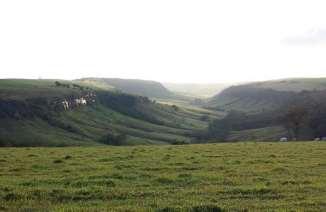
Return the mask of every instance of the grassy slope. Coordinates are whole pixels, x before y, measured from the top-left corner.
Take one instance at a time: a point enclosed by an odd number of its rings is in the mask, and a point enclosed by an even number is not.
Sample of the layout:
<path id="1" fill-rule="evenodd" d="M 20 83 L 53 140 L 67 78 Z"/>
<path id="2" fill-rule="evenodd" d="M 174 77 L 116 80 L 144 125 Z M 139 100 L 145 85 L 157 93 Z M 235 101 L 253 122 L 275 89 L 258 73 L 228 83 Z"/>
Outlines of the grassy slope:
<path id="1" fill-rule="evenodd" d="M 0 148 L 0 209 L 9 211 L 24 210 L 78 211 L 82 210 L 93 211 L 153 211 L 192 211 L 211 211 L 215 209 L 261 211 L 326 211 L 326 205 L 326 143 L 320 142 L 298 142 L 294 143 L 245 143 L 169 146 L 106 147 L 44 148 Z"/>
<path id="2" fill-rule="evenodd" d="M 326 89 L 326 78 L 292 78 L 294 79 L 274 80 L 262 82 L 254 83 L 251 84 L 255 87 L 264 88 L 269 88 L 280 91 L 290 91 L 299 92 L 305 90 L 322 90 Z"/>
<path id="3" fill-rule="evenodd" d="M 14 145 L 22 145 L 27 144 L 31 146 L 40 146 L 86 145 L 98 145 L 97 141 L 109 132 L 112 131 L 128 135 L 126 144 L 153 144 L 172 143 L 177 141 L 186 142 L 191 142 L 191 138 L 188 135 L 191 130 L 202 129 L 207 126 L 207 122 L 200 120 L 201 116 L 206 114 L 202 111 L 195 111 L 181 107 L 176 111 L 170 106 L 156 104 L 140 105 L 139 110 L 152 115 L 157 119 L 163 122 L 163 125 L 154 124 L 144 120 L 134 118 L 120 113 L 102 105 L 98 104 L 91 106 L 84 106 L 69 112 L 62 112 L 55 115 L 56 120 L 73 129 L 73 132 L 58 126 L 51 125 L 45 121 L 38 118 L 24 119 L 20 120 L 6 119 L 0 119 L 0 142 L 9 142 Z M 81 91 L 76 88 L 55 87 L 54 80 L 0 80 L 0 99 L 10 99 L 22 101 L 28 99 L 41 97 L 50 98 L 61 98 L 72 95 L 80 95 Z M 98 86 L 98 84 L 82 84 L 97 89 L 106 90 L 110 90 L 110 88 Z M 68 84 L 73 84 L 69 81 L 59 81 Z"/>
<path id="4" fill-rule="evenodd" d="M 326 78 L 297 78 L 293 79 L 276 80 L 261 82 L 251 83 L 235 86 L 228 88 L 218 95 L 211 99 L 208 105 L 211 108 L 226 111 L 234 110 L 241 111 L 248 113 L 264 113 L 267 111 L 271 111 L 276 110 L 284 104 L 288 102 L 298 93 L 305 90 L 326 90 Z M 236 140 L 274 140 L 286 135 L 285 130 L 280 126 L 273 126 L 259 129 L 245 130 L 232 132 L 228 139 L 233 141 Z"/>
<path id="5" fill-rule="evenodd" d="M 238 131 L 232 131 L 226 140 L 231 141 L 243 141 L 247 140 L 264 141 L 276 141 L 280 139 L 278 138 L 285 137 L 286 137 L 287 133 L 286 129 L 283 128 L 285 127 L 279 126 L 273 126 L 269 127 L 253 129 Z"/>
<path id="6" fill-rule="evenodd" d="M 136 95 L 146 96 L 152 98 L 169 98 L 174 96 L 174 94 L 168 90 L 160 83 L 153 81 L 129 79 L 107 78 L 87 78 L 83 79 L 77 80 L 77 82 L 91 84 L 98 87 L 116 89 L 126 93 L 128 93 Z"/>
<path id="7" fill-rule="evenodd" d="M 60 97 L 73 94 L 77 95 L 81 92 L 77 89 L 70 89 L 62 87 L 56 87 L 54 83 L 57 80 L 38 80 L 16 79 L 0 79 L 0 99 L 4 99 L 23 100 L 28 98 L 45 97 L 51 98 L 54 97 Z M 72 84 L 70 81 L 66 81 L 60 80 L 62 82 Z"/>
<path id="8" fill-rule="evenodd" d="M 292 79 L 276 80 L 261 82 L 252 83 L 236 86 L 231 87 L 224 90 L 221 94 L 217 95 L 210 100 L 208 106 L 212 108 L 218 108 L 226 110 L 238 110 L 248 112 L 261 112 L 264 110 L 269 110 L 274 109 L 287 99 L 288 99 L 292 96 L 291 92 L 297 93 L 306 90 L 326 90 L 326 78 L 298 78 L 296 79 Z M 258 94 L 266 95 L 263 98 Z M 272 92 L 266 92 L 266 90 L 270 90 Z M 264 92 L 265 90 L 266 94 Z"/>
<path id="9" fill-rule="evenodd" d="M 192 124 L 187 120 L 194 128 L 185 129 L 183 124 L 182 128 L 163 126 L 165 125 L 157 125 L 141 120 L 130 117 L 101 106 L 91 107 L 93 108 L 86 107 L 73 111 L 60 114 L 57 118 L 66 125 L 73 127 L 76 132 L 70 132 L 57 126 L 52 126 L 40 119 L 22 120 L 18 121 L 14 120 L 7 120 L 0 128 L 0 139 L 8 142 L 15 146 L 21 146 L 25 144 L 28 146 L 55 146 L 78 145 L 98 145 L 97 141 L 102 137 L 112 130 L 116 132 L 128 135 L 126 144 L 132 145 L 135 144 L 148 144 L 171 143 L 178 141 L 191 142 L 191 138 L 187 136 L 191 129 L 199 127 L 205 127 L 205 123 L 201 122 L 202 126 L 199 126 L 196 120 Z"/>
<path id="10" fill-rule="evenodd" d="M 192 129 L 206 127 L 205 123 L 192 118 L 187 115 L 183 118 L 181 112 L 178 115 L 174 114 L 168 114 L 164 113 L 163 115 L 173 117 L 167 122 L 166 126 L 153 124 L 148 122 L 130 117 L 101 106 L 93 108 L 86 107 L 81 110 L 79 110 L 64 114 L 62 117 L 66 123 L 71 121 L 71 124 L 78 123 L 78 126 L 92 139 L 98 139 L 98 135 L 104 135 L 107 131 L 108 128 L 118 132 L 129 135 L 128 144 L 140 144 L 135 140 L 139 141 L 138 137 L 143 139 L 142 144 L 149 143 L 173 142 L 176 140 L 190 142 L 190 138 L 185 135 Z M 169 121 L 172 126 L 168 126 Z M 156 115 L 159 117 L 160 113 Z M 163 118 L 159 119 L 163 121 Z"/>

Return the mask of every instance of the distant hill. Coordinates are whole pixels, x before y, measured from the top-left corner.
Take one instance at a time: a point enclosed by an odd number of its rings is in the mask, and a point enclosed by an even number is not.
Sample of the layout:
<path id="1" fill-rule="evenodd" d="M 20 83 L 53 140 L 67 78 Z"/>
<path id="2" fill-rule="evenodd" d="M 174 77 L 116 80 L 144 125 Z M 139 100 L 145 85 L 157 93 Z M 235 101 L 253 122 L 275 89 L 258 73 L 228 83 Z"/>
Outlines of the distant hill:
<path id="1" fill-rule="evenodd" d="M 208 107 L 228 113 L 224 118 L 214 121 L 209 128 L 209 132 L 212 138 L 228 141 L 243 140 L 277 140 L 283 136 L 293 139 L 309 140 L 326 137 L 326 127 L 325 123 L 326 117 L 326 78 L 306 79 L 289 79 L 252 83 L 235 86 L 226 89 L 211 99 L 208 104 Z"/>
<path id="2" fill-rule="evenodd" d="M 224 89 L 230 85 L 228 84 L 223 84 L 219 83 L 213 84 L 206 84 L 186 83 L 163 83 L 164 86 L 171 91 L 183 95 L 192 97 L 203 98 L 208 98 L 218 94 Z"/>
<path id="3" fill-rule="evenodd" d="M 153 81 L 142 80 L 132 79 L 107 78 L 84 78 L 77 81 L 79 81 L 79 82 L 91 84 L 96 87 L 110 89 L 114 89 L 122 91 L 122 92 L 137 95 L 144 96 L 152 98 L 170 98 L 174 96 L 174 94 L 165 88 L 161 83 Z"/>
<path id="4" fill-rule="evenodd" d="M 326 88 L 326 78 L 293 78 L 291 79 L 273 80 L 261 82 L 249 83 L 248 86 L 255 87 L 255 88 L 272 89 L 278 91 L 289 91 L 296 92 L 316 90 L 325 90 Z"/>
<path id="5" fill-rule="evenodd" d="M 151 144 L 166 144 L 191 143 L 193 139 L 191 133 L 195 130 L 207 127 L 208 121 L 201 118 L 211 116 L 204 111 L 190 110 L 172 105 L 162 105 L 151 100 L 146 97 L 117 92 L 108 87 L 103 82 L 95 84 L 77 81 L 47 80 L 27 80 L 8 79 L 0 81 L 0 146 L 61 146 L 84 145 L 101 145 L 105 144 L 122 145 Z"/>
<path id="6" fill-rule="evenodd" d="M 287 102 L 294 96 L 300 92 L 305 91 L 322 90 L 326 90 L 326 78 L 299 78 L 295 79 L 288 79 L 259 82 L 245 84 L 236 86 L 232 86 L 224 90 L 219 94 L 209 100 L 208 107 L 227 111 L 231 110 L 235 110 L 249 112 L 260 112 L 268 110 L 272 110 L 283 105 L 283 104 Z"/>

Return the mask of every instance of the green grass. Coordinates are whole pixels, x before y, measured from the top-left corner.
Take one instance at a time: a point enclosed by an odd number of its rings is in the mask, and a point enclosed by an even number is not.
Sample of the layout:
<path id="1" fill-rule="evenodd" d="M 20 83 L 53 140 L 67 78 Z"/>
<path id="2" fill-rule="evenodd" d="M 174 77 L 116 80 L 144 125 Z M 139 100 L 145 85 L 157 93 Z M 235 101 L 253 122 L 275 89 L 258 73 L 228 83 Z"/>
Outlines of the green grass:
<path id="1" fill-rule="evenodd" d="M 252 83 L 251 85 L 255 87 L 262 88 L 269 88 L 280 91 L 290 91 L 299 92 L 305 90 L 322 90 L 326 89 L 326 78 L 291 78 L 293 79 L 273 80 L 262 82 Z"/>
<path id="2" fill-rule="evenodd" d="M 245 140 L 264 141 L 275 141 L 279 139 L 279 138 L 286 137 L 287 133 L 286 129 L 284 127 L 280 126 L 270 126 L 272 127 L 259 128 L 246 130 L 236 131 L 232 131 L 226 140 L 231 141 L 241 141 Z"/>
<path id="3" fill-rule="evenodd" d="M 161 83 L 153 81 L 142 80 L 130 79 L 106 78 L 85 78 L 83 79 L 77 80 L 75 81 L 79 82 L 83 84 L 87 84 L 92 85 L 98 88 L 109 89 L 114 89 L 122 91 L 122 92 L 136 95 L 145 96 L 152 98 L 167 98 L 172 97 L 175 95 L 174 94 L 165 88 Z"/>
<path id="4" fill-rule="evenodd" d="M 11 119 L 1 120 L 0 125 L 0 143 L 7 143 L 13 146 L 69 146 L 92 145 L 99 145 L 98 141 L 104 136 L 113 131 L 118 133 L 127 135 L 127 139 L 124 144 L 132 145 L 139 144 L 163 144 L 179 142 L 183 142 L 190 143 L 194 139 L 188 134 L 197 129 L 204 129 L 208 123 L 200 120 L 200 114 L 181 108 L 176 112 L 171 107 L 157 104 L 154 108 L 148 108 L 148 113 L 154 114 L 157 119 L 164 121 L 164 125 L 155 124 L 120 113 L 102 105 L 97 105 L 81 107 L 71 111 L 59 113 L 54 117 L 61 124 L 52 125 L 42 119 L 36 118 L 17 120 Z M 71 130 L 67 130 L 68 125 Z"/>
<path id="5" fill-rule="evenodd" d="M 210 108 L 220 109 L 228 111 L 233 110 L 243 111 L 249 113 L 254 113 L 268 111 L 273 110 L 279 107 L 283 102 L 291 99 L 294 93 L 298 93 L 304 91 L 309 91 L 326 90 L 326 78 L 292 78 L 294 79 L 272 80 L 238 85 L 227 88 L 224 91 L 210 99 L 207 105 Z M 284 95 L 288 95 L 288 100 L 281 95 L 282 91 Z M 269 90 L 274 92 L 273 96 L 270 92 L 265 92 Z M 260 96 L 258 95 L 260 92 Z"/>
<path id="6" fill-rule="evenodd" d="M 48 98 L 59 97 L 63 97 L 69 95 L 80 95 L 80 91 L 79 89 L 60 87 L 55 86 L 55 80 L 39 80 L 17 79 L 0 79 L 0 99 L 4 99 L 23 100 L 31 98 L 47 97 Z M 59 80 L 60 82 L 65 83 L 72 85 L 72 82 L 70 81 Z"/>
<path id="7" fill-rule="evenodd" d="M 173 111 L 169 107 L 157 105 L 156 108 L 149 108 L 148 111 L 154 110 L 152 113 L 160 120 L 165 121 L 164 125 L 155 124 L 138 119 L 122 114 L 103 106 L 98 105 L 94 107 L 85 107 L 81 109 L 62 114 L 61 119 L 64 123 L 70 123 L 71 125 L 75 125 L 91 139 L 97 139 L 101 136 L 105 135 L 108 131 L 110 129 L 123 134 L 129 135 L 128 144 L 138 144 L 139 139 L 134 139 L 134 137 L 147 140 L 147 144 L 160 143 L 170 143 L 176 140 L 180 141 L 191 142 L 191 138 L 186 134 L 195 129 L 202 129 L 207 126 L 207 122 L 200 121 L 197 117 L 189 113 L 185 110 L 181 109 L 177 112 Z M 145 144 L 143 140 L 140 144 Z"/>
<path id="8" fill-rule="evenodd" d="M 326 211 L 326 143 L 320 142 L 295 142 L 291 143 L 240 143 L 172 146 L 99 147 L 39 148 L 0 148 L 0 210 L 13 211 L 17 210 L 28 211 L 40 210 L 63 211 L 203 211 L 233 210 L 238 211 L 248 210 L 253 211 Z"/>

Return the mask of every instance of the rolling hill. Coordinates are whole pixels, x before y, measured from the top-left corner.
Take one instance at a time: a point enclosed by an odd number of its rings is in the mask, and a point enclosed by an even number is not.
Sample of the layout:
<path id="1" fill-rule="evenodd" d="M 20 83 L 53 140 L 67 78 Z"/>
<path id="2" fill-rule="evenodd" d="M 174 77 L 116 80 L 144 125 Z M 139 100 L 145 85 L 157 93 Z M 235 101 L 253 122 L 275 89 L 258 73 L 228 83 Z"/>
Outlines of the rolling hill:
<path id="1" fill-rule="evenodd" d="M 165 105 L 157 103 L 146 97 L 138 96 L 115 91 L 105 86 L 86 82 L 53 80 L 26 80 L 9 79 L 0 81 L 0 146 L 58 146 L 111 144 L 120 145 L 151 144 L 182 143 L 191 143 L 193 139 L 190 134 L 193 130 L 205 128 L 209 122 L 202 119 L 203 116 L 210 116 L 210 114 L 200 110 L 191 110 L 172 105 Z"/>
<path id="2" fill-rule="evenodd" d="M 261 82 L 250 83 L 236 86 L 232 86 L 224 90 L 219 94 L 210 99 L 207 105 L 210 108 L 221 110 L 227 110 L 225 111 L 235 110 L 254 113 L 267 111 L 276 109 L 282 106 L 287 103 L 296 96 L 305 91 L 315 91 L 326 90 L 326 78 L 299 78 L 295 79 L 290 79 L 276 80 Z"/>
<path id="3" fill-rule="evenodd" d="M 122 92 L 141 96 L 145 96 L 151 98 L 161 98 L 159 99 L 171 98 L 175 96 L 174 93 L 171 92 L 164 87 L 161 83 L 153 81 L 142 80 L 134 79 L 130 79 L 108 78 L 85 78 L 83 79 L 77 80 L 77 82 L 92 84 L 92 85 L 100 88 L 113 89 L 118 90 Z"/>
<path id="4" fill-rule="evenodd" d="M 309 139 L 322 138 L 326 136 L 325 119 L 326 121 L 326 103 L 325 99 L 326 93 L 326 78 L 311 79 L 300 79 L 289 79 L 252 83 L 231 87 L 226 89 L 209 101 L 208 107 L 216 110 L 220 110 L 229 113 L 226 117 L 221 120 L 217 120 L 211 127 L 211 132 L 215 138 L 219 137 L 224 140 L 230 141 L 243 140 L 277 140 L 283 136 L 293 139 Z"/>

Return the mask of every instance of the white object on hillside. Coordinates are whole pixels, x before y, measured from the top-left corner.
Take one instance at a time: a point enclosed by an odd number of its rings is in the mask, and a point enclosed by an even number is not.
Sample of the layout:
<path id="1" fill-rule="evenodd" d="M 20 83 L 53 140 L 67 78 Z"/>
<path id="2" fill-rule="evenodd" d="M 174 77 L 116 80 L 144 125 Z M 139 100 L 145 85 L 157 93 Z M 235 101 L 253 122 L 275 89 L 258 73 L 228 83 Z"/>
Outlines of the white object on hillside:
<path id="1" fill-rule="evenodd" d="M 288 138 L 286 137 L 282 137 L 282 139 L 281 137 L 279 141 L 282 142 L 287 142 L 288 140 Z"/>
<path id="2" fill-rule="evenodd" d="M 86 99 L 82 98 L 81 99 L 81 103 L 82 105 L 86 105 L 87 103 Z"/>
<path id="3" fill-rule="evenodd" d="M 69 102 L 66 100 L 65 99 L 62 103 L 62 104 L 64 108 L 64 110 L 69 110 Z"/>
<path id="4" fill-rule="evenodd" d="M 82 98 L 78 99 L 75 99 L 76 106 L 77 105 L 86 105 L 87 103 L 86 99 Z"/>

